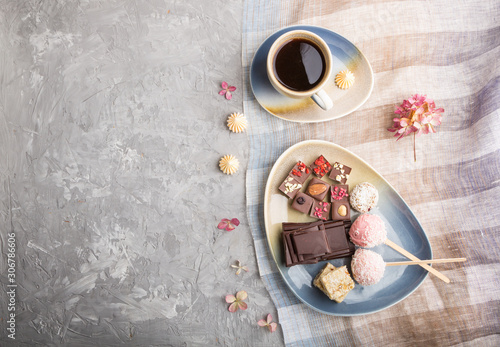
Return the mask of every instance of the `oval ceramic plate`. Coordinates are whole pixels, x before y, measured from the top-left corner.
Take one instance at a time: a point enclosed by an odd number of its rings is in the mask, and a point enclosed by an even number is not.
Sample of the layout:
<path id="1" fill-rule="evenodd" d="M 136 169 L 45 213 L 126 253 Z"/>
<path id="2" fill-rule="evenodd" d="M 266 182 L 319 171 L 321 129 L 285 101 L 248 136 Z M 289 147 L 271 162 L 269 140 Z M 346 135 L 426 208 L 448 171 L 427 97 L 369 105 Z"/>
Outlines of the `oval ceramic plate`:
<path id="1" fill-rule="evenodd" d="M 418 288 L 429 272 L 418 266 L 397 266 L 387 267 L 384 276 L 380 282 L 371 286 L 363 286 L 356 284 L 354 289 L 350 292 L 342 303 L 332 301 L 312 284 L 314 277 L 327 262 L 307 265 L 298 265 L 287 268 L 284 262 L 282 244 L 282 222 L 307 222 L 316 220 L 291 208 L 289 199 L 277 189 L 299 159 L 309 165 L 321 154 L 332 164 L 337 161 L 352 168 L 347 184 L 350 190 L 357 184 L 366 181 L 371 183 L 379 190 L 379 204 L 370 213 L 379 215 L 385 222 L 389 239 L 421 259 L 433 259 L 430 244 L 424 231 L 409 207 L 389 183 L 368 164 L 351 152 L 337 145 L 324 141 L 312 140 L 298 143 L 287 150 L 281 155 L 272 168 L 266 185 L 264 207 L 266 233 L 272 255 L 284 280 L 295 295 L 303 302 L 315 310 L 326 314 L 342 316 L 362 315 L 376 312 L 392 306 L 405 298 Z M 380 245 L 371 249 L 382 255 L 386 262 L 409 260 L 385 245 Z M 335 267 L 347 265 L 350 271 L 350 257 L 330 261 Z M 353 222 L 359 214 L 351 209 L 351 218 Z M 326 177 L 322 178 L 329 183 L 334 183 Z"/>
<path id="2" fill-rule="evenodd" d="M 273 34 L 264 41 L 255 53 L 250 70 L 250 80 L 253 92 L 260 105 L 270 113 L 285 120 L 297 122 L 318 122 L 330 120 L 342 117 L 356 110 L 368 99 L 372 91 L 374 82 L 372 69 L 367 59 L 357 47 L 345 38 L 334 32 L 324 28 L 306 25 L 298 25 L 282 29 Z M 333 108 L 327 111 L 322 110 L 310 99 L 294 99 L 283 96 L 273 88 L 267 77 L 266 66 L 267 55 L 272 44 L 279 36 L 288 31 L 298 29 L 310 31 L 320 36 L 328 45 L 332 53 L 333 61 L 332 77 L 325 90 L 331 98 L 334 104 Z M 337 73 L 346 69 L 352 71 L 355 76 L 355 82 L 352 87 L 346 90 L 342 90 L 335 85 L 334 79 Z"/>

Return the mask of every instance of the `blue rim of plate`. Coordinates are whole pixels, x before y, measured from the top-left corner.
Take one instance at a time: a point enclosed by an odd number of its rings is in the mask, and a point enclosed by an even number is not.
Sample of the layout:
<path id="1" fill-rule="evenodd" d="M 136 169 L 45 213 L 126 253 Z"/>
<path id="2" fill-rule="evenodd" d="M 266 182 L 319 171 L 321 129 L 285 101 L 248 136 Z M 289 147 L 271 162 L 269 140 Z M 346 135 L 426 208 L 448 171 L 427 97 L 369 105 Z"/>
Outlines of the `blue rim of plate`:
<path id="1" fill-rule="evenodd" d="M 250 69 L 250 82 L 253 94 L 261 106 L 269 113 L 279 118 L 293 122 L 308 123 L 322 122 L 343 117 L 353 112 L 363 105 L 371 95 L 374 84 L 373 72 L 370 64 L 361 51 L 352 43 L 342 36 L 326 28 L 309 25 L 294 25 L 279 30 L 269 36 L 259 47 L 253 57 Z M 284 96 L 275 90 L 269 81 L 266 71 L 266 63 L 267 55 L 272 44 L 281 34 L 293 30 L 308 30 L 322 37 L 330 48 L 334 60 L 331 80 L 325 90 L 334 103 L 333 108 L 327 111 L 322 110 L 310 99 L 292 99 Z M 334 79 L 337 73 L 348 68 L 355 74 L 356 78 L 354 85 L 347 90 L 342 90 L 335 85 Z"/>
<path id="2" fill-rule="evenodd" d="M 432 250 L 426 234 L 410 208 L 396 190 L 374 169 L 357 155 L 340 146 L 330 142 L 318 140 L 307 140 L 295 144 L 282 153 L 271 169 L 265 190 L 264 205 L 264 220 L 267 239 L 271 254 L 284 281 L 299 300 L 312 309 L 321 313 L 334 316 L 357 316 L 375 313 L 386 309 L 402 301 L 418 289 L 428 275 L 428 271 L 417 265 L 400 267 L 391 267 L 391 269 L 398 268 L 406 274 L 403 276 L 411 278 L 411 284 L 403 278 L 396 278 L 399 289 L 391 294 L 385 291 L 386 288 L 376 287 L 385 280 L 386 274 L 379 284 L 372 286 L 361 286 L 356 283 L 356 287 L 350 292 L 342 303 L 331 302 L 328 298 L 310 283 L 301 283 L 307 286 L 306 291 L 313 291 L 314 302 L 304 296 L 304 292 L 300 292 L 294 282 L 300 283 L 300 279 L 290 277 L 290 270 L 294 268 L 299 269 L 301 276 L 308 273 L 312 279 L 327 262 L 308 265 L 297 265 L 287 269 L 280 254 L 276 254 L 272 244 L 270 232 L 268 228 L 270 193 L 278 188 L 271 181 L 281 163 L 297 149 L 301 146 L 309 145 L 328 146 L 339 151 L 343 151 L 355 161 L 359 161 L 377 177 L 378 184 L 375 184 L 381 194 L 379 198 L 379 207 L 377 213 L 387 222 L 387 214 L 389 220 L 396 218 L 401 218 L 407 221 L 415 230 L 411 235 L 416 243 L 416 248 L 411 245 L 398 243 L 420 259 L 432 259 Z M 350 304 L 350 295 L 357 290 L 374 290 L 381 293 L 376 303 L 364 301 Z M 384 244 L 371 249 L 383 255 L 386 262 L 400 260 L 409 260 Z M 335 266 L 348 265 L 350 258 L 345 258 L 332 261 Z M 390 210 L 391 204 L 394 204 L 394 208 L 399 210 L 396 216 L 392 215 L 394 211 Z M 318 303 L 334 309 L 326 310 L 318 307 Z M 351 308 L 356 308 L 360 306 L 365 306 L 360 310 L 349 312 Z M 382 212 L 381 203 L 385 206 Z M 350 219 L 355 220 L 352 214 Z M 396 288 L 387 287 L 392 290 Z M 334 311 L 339 308 L 343 310 Z M 389 255 L 389 259 L 385 256 Z"/>

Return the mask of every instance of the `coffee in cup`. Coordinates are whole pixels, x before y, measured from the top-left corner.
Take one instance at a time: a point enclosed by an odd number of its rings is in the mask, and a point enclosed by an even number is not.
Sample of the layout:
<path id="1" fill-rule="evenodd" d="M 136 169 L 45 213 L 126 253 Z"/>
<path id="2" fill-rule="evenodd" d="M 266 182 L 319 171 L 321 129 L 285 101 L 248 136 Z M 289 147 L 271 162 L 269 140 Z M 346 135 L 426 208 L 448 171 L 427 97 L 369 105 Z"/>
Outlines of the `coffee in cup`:
<path id="1" fill-rule="evenodd" d="M 293 98 L 307 98 L 311 97 L 319 106 L 326 110 L 330 109 L 333 105 L 332 101 L 323 89 L 330 78 L 332 71 L 332 58 L 330 50 L 327 44 L 317 35 L 311 32 L 303 30 L 294 30 L 281 35 L 272 45 L 268 54 L 267 61 L 267 72 L 270 82 L 277 91 L 286 96 Z"/>

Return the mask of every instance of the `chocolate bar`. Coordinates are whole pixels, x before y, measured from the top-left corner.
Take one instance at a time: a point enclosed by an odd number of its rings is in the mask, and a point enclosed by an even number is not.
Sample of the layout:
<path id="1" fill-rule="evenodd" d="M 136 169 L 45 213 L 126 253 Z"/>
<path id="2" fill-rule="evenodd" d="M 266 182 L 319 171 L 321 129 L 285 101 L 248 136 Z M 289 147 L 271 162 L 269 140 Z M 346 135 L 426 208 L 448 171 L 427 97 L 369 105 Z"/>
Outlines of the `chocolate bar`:
<path id="1" fill-rule="evenodd" d="M 285 263 L 287 267 L 300 264 L 313 264 L 319 261 L 328 260 L 350 256 L 354 253 L 355 248 L 348 238 L 348 234 L 351 224 L 349 219 L 344 221 L 320 221 L 309 223 L 282 223 L 283 233 L 282 232 Z"/>
<path id="2" fill-rule="evenodd" d="M 355 245 L 349 240 L 348 234 L 351 224 L 351 220 L 345 220 L 343 221 L 328 221 L 324 222 L 325 231 L 331 252 L 323 257 L 322 256 L 322 260 L 327 260 L 351 256 L 355 253 Z"/>
<path id="3" fill-rule="evenodd" d="M 292 265 L 286 265 L 289 266 L 300 264 L 313 264 L 318 262 L 318 258 L 309 256 L 299 255 L 296 250 L 292 240 L 291 235 L 296 232 L 306 231 L 310 232 L 322 230 L 324 233 L 324 226 L 322 222 L 306 223 L 283 223 L 283 237 L 285 241 L 286 245 L 285 252 L 288 251 L 291 262 Z M 326 233 L 325 235 L 325 241 L 326 239 Z"/>

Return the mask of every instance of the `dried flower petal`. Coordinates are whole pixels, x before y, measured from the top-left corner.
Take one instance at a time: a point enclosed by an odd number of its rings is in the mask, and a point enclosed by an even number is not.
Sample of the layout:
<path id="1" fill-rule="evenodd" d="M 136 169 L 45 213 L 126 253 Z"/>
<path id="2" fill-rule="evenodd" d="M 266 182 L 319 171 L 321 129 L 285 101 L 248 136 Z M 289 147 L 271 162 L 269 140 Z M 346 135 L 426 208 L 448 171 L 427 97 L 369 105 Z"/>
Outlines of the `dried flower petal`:
<path id="1" fill-rule="evenodd" d="M 241 266 L 241 263 L 238 259 L 237 261 L 237 265 L 231 265 L 232 269 L 233 268 L 239 269 L 236 271 L 236 275 L 239 275 L 241 272 L 243 270 L 247 272 L 249 271 L 247 266 Z"/>
<path id="2" fill-rule="evenodd" d="M 264 327 L 268 325 L 268 323 L 263 319 L 262 319 L 258 321 L 257 324 L 262 327 Z"/>
<path id="3" fill-rule="evenodd" d="M 248 308 L 247 304 L 242 300 L 245 300 L 248 296 L 246 291 L 241 291 L 237 292 L 236 296 L 232 295 L 227 295 L 225 299 L 227 303 L 231 304 L 228 308 L 229 311 L 233 313 L 237 311 L 238 309 L 245 310 Z"/>
<path id="4" fill-rule="evenodd" d="M 247 303 L 243 302 L 239 302 L 239 308 L 242 310 L 246 310 L 248 308 Z"/>
<path id="5" fill-rule="evenodd" d="M 237 300 L 245 300 L 248 296 L 247 292 L 245 291 L 241 291 L 237 292 L 236 296 Z"/>
<path id="6" fill-rule="evenodd" d="M 233 92 L 237 89 L 235 88 L 237 87 L 231 86 L 226 82 L 224 80 L 221 84 L 221 85 L 223 89 L 220 92 L 219 90 L 219 95 L 225 95 L 226 99 L 231 100 L 232 96 L 231 92 Z"/>
<path id="7" fill-rule="evenodd" d="M 268 314 L 266 318 L 266 320 L 262 319 L 257 322 L 258 325 L 262 327 L 269 327 L 267 328 L 271 331 L 269 332 L 275 332 L 277 328 L 277 323 L 273 322 L 272 321 L 272 315 L 270 314 Z"/>
<path id="8" fill-rule="evenodd" d="M 230 220 L 226 218 L 225 218 L 221 220 L 221 222 L 217 225 L 218 229 L 224 229 L 227 231 L 231 231 L 235 229 L 235 227 L 239 225 L 240 223 L 240 221 L 236 218 L 234 218 Z"/>

